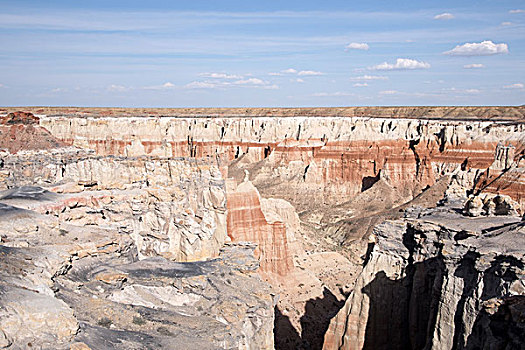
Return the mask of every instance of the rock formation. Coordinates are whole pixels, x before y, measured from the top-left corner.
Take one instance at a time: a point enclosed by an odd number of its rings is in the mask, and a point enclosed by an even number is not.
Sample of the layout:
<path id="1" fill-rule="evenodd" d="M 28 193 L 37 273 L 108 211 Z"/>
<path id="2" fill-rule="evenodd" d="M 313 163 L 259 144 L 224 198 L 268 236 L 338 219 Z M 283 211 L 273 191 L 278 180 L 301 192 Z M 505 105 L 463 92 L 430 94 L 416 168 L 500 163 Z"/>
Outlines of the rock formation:
<path id="1" fill-rule="evenodd" d="M 28 108 L 38 116 L 6 109 L 0 120 L 0 265 L 0 347 L 17 348 L 32 347 L 68 349 L 134 348 L 322 349 L 401 348 L 475 349 L 518 346 L 523 329 L 524 263 L 521 215 L 525 214 L 525 107 L 433 107 L 359 108 L 313 109 L 122 109 Z"/>
<path id="2" fill-rule="evenodd" d="M 524 150 L 523 139 L 524 126 L 520 123 L 496 123 L 489 121 L 472 121 L 468 123 L 451 119 L 422 120 L 357 117 L 348 118 L 336 117 L 295 118 L 277 117 L 244 118 L 240 117 L 217 118 L 141 117 L 41 117 L 41 124 L 61 141 L 75 146 L 95 149 L 96 154 L 128 156 L 144 155 L 157 156 L 211 158 L 225 166 L 234 161 L 229 172 L 240 182 L 244 176 L 243 168 L 250 171 L 252 181 L 265 197 L 274 197 L 281 194 L 301 210 L 312 205 L 334 205 L 350 199 L 381 178 L 400 191 L 405 200 L 412 198 L 427 186 L 431 185 L 443 174 L 454 173 L 465 188 L 509 195 L 524 208 L 524 184 L 522 167 L 519 163 Z"/>
<path id="3" fill-rule="evenodd" d="M 520 348 L 525 328 L 525 256 L 523 248 L 525 241 L 525 227 L 519 217 L 513 216 L 506 218 L 465 218 L 452 206 L 446 206 L 424 211 L 415 218 L 410 215 L 403 219 L 385 222 L 375 227 L 363 269 L 358 278 L 352 293 L 337 316 L 333 319 L 325 338 L 324 349 L 453 349 Z"/>
<path id="4" fill-rule="evenodd" d="M 166 348 L 211 349 L 224 348 L 272 349 L 274 294 L 256 273 L 259 263 L 253 256 L 253 244 L 227 244 L 225 186 L 218 168 L 203 161 L 146 157 L 130 158 L 100 157 L 88 152 L 67 149 L 3 154 L 3 185 L 10 188 L 0 192 L 0 291 L 0 346 L 9 348 L 82 349 L 118 348 L 123 349 Z"/>
<path id="5" fill-rule="evenodd" d="M 56 148 L 65 145 L 54 137 L 44 128 L 38 125 L 40 119 L 30 113 L 18 112 L 14 112 L 0 118 L 0 149 L 5 149 L 12 153 L 15 153 L 21 150 L 35 150 Z"/>
<path id="6" fill-rule="evenodd" d="M 263 213 L 259 192 L 248 179 L 237 186 L 231 184 L 227 191 L 228 215 L 227 231 L 232 241 L 257 242 L 256 256 L 261 258 L 261 271 L 276 274 L 283 276 L 289 273 L 293 268 L 292 253 L 290 252 L 294 239 L 292 230 L 287 228 L 277 210 L 282 209 L 281 213 L 292 215 L 292 224 L 298 229 L 298 218 L 294 217 L 295 213 L 293 207 L 287 208 L 285 204 L 280 207 L 276 205 L 272 208 L 275 201 L 265 200 L 267 214 Z M 272 214 L 270 221 L 266 218 Z"/>

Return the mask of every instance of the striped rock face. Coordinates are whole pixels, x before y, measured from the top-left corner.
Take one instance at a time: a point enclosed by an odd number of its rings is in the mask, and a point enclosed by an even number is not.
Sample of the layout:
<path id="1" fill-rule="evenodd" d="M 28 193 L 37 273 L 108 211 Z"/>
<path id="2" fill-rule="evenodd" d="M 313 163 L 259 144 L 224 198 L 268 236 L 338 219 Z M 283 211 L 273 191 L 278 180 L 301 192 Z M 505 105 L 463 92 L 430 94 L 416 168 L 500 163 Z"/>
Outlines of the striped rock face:
<path id="1" fill-rule="evenodd" d="M 85 159 L 37 166 L 38 162 L 20 167 L 15 178 L 0 168 L 0 176 L 6 184 L 33 185 L 19 180 L 27 178 L 52 183 L 66 179 L 74 182 L 73 187 L 61 186 L 59 191 L 75 193 L 53 207 L 31 208 L 66 220 L 91 225 L 105 224 L 112 219 L 120 226 L 132 222 L 128 230 L 141 258 L 159 255 L 176 261 L 196 261 L 217 257 L 223 244 L 248 242 L 257 244 L 254 253 L 260 264 L 259 273 L 283 295 L 278 305 L 280 321 L 288 319 L 299 335 L 288 344 L 299 348 L 303 342 L 320 348 L 327 328 L 326 348 L 335 348 L 344 344 L 368 344 L 365 335 L 368 321 L 352 311 L 368 301 L 367 297 L 355 293 L 339 315 L 333 305 L 341 308 L 356 282 L 365 286 L 373 280 L 358 280 L 356 271 L 348 273 L 348 266 L 361 266 L 363 237 L 386 218 L 394 220 L 402 219 L 406 203 L 422 203 L 421 196 L 433 205 L 446 194 L 449 198 L 504 196 L 520 216 L 525 212 L 525 108 L 471 108 L 415 108 L 279 109 L 170 110 L 68 109 L 40 109 L 37 123 L 15 127 L 42 129 L 60 146 L 65 145 L 93 152 Z M 80 208 L 89 208 L 90 213 L 106 208 L 109 214 L 98 217 L 87 215 Z M 387 255 L 376 247 L 372 258 L 404 259 Z M 388 278 L 404 271 L 401 262 L 396 271 L 386 271 Z M 120 191 L 132 191 L 135 197 L 116 196 Z M 371 274 L 384 265 L 368 266 Z M 394 255 L 406 255 L 401 245 Z M 345 328 L 357 332 L 357 336 L 345 334 Z M 94 190 L 99 191 L 95 197 L 85 197 Z M 4 129 L 15 126 L 0 126 L 0 137 Z M 337 322 L 329 322 L 337 314 Z"/>
<path id="2" fill-rule="evenodd" d="M 385 179 L 393 186 L 400 189 L 407 198 L 412 197 L 445 174 L 453 174 L 460 178 L 465 187 L 510 195 L 524 207 L 523 166 L 520 162 L 524 150 L 523 137 L 525 126 L 519 122 L 459 121 L 445 119 L 423 120 L 403 119 L 403 114 L 391 119 L 356 117 L 269 117 L 247 118 L 237 117 L 221 118 L 197 117 L 193 118 L 159 117 L 42 117 L 40 124 L 59 140 L 72 145 L 94 149 L 99 155 L 137 156 L 142 155 L 178 157 L 213 158 L 225 167 L 235 160 L 239 167 L 248 169 L 252 175 L 250 179 L 256 187 L 266 182 L 262 196 L 278 194 L 300 207 L 309 205 L 336 204 L 349 200 L 380 177 Z M 305 187 L 312 196 L 304 196 Z M 286 183 L 281 186 L 277 184 L 269 185 L 275 182 Z M 257 170 L 251 169 L 256 162 Z"/>

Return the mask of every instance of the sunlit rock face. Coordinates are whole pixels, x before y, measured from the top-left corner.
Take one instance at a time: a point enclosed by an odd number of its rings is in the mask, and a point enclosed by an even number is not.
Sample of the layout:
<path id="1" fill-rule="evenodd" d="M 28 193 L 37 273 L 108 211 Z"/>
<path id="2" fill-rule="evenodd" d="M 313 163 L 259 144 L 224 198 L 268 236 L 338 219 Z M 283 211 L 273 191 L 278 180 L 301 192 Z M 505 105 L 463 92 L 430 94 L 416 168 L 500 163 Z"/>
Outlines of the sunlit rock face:
<path id="1" fill-rule="evenodd" d="M 525 314 L 525 284 L 524 227 L 518 216 L 472 218 L 460 215 L 457 207 L 446 205 L 440 208 L 426 210 L 414 217 L 385 222 L 375 227 L 363 268 L 345 305 L 333 319 L 325 336 L 324 349 L 375 349 L 379 348 L 400 349 L 472 349 L 500 347 L 521 348 L 520 335 L 525 329 L 523 318 Z"/>
<path id="2" fill-rule="evenodd" d="M 135 240 L 140 258 L 159 255 L 178 261 L 190 261 L 201 260 L 217 256 L 226 239 L 226 198 L 224 181 L 218 168 L 204 162 L 195 162 L 179 159 L 145 157 L 131 158 L 100 157 L 77 151 L 68 152 L 67 150 L 35 154 L 8 156 L 4 157 L 5 171 L 5 184 L 11 187 L 26 185 L 48 186 L 52 192 L 64 193 L 58 201 L 40 203 L 30 208 L 39 212 L 56 216 L 62 221 L 83 225 L 95 225 L 110 226 L 127 233 Z"/>
<path id="3" fill-rule="evenodd" d="M 452 349 L 494 347 L 513 343 L 522 330 L 523 262 L 520 220 L 525 208 L 524 107 L 488 108 L 423 107 L 409 108 L 163 110 L 39 109 L 38 116 L 22 113 L 0 116 L 1 192 L 0 197 L 1 245 L 12 258 L 2 273 L 8 298 L 0 299 L 8 312 L 0 318 L 0 344 L 48 346 L 57 338 L 57 348 L 100 349 L 108 338 L 113 347 L 140 348 L 141 341 L 151 348 L 173 347 L 263 349 L 292 349 L 433 348 Z M 20 287 L 29 294 L 44 291 L 36 306 L 16 296 Z M 20 316 L 31 308 L 35 325 Z M 49 262 L 28 259 L 29 254 L 55 259 Z M 41 317 L 48 317 L 51 327 L 37 327 Z M 27 278 L 15 271 L 17 263 L 30 273 Z M 20 333 L 25 326 L 35 331 Z M 48 302 L 54 311 L 41 307 Z"/>
<path id="4" fill-rule="evenodd" d="M 523 166 L 520 162 L 524 147 L 522 137 L 524 126 L 519 123 L 496 123 L 489 121 L 457 121 L 450 119 L 416 120 L 400 112 L 391 119 L 358 117 L 266 117 L 248 118 L 244 117 L 212 118 L 139 117 L 83 118 L 73 116 L 63 117 L 43 117 L 40 122 L 51 134 L 62 142 L 81 147 L 94 149 L 97 154 L 106 155 L 135 156 L 139 155 L 208 158 L 216 160 L 223 166 L 234 160 L 237 167 L 250 170 L 250 179 L 266 198 L 279 194 L 301 209 L 313 205 L 333 205 L 350 199 L 382 177 L 407 198 L 411 198 L 444 174 L 454 174 L 466 188 L 510 195 L 523 208 Z"/>
<path id="5" fill-rule="evenodd" d="M 295 239 L 293 235 L 293 226 L 298 229 L 298 219 L 292 206 L 285 201 L 279 202 L 275 200 L 265 200 L 264 207 L 267 214 L 264 213 L 259 192 L 251 182 L 245 181 L 238 185 L 230 184 L 227 197 L 228 209 L 227 231 L 232 241 L 256 242 L 258 246 L 255 252 L 257 256 L 261 258 L 261 272 L 272 273 L 283 276 L 289 273 L 293 268 L 292 250 Z M 291 226 L 287 231 L 286 220 Z"/>
<path id="6" fill-rule="evenodd" d="M 227 243 L 225 183 L 216 165 L 191 160 L 151 157 L 102 157 L 75 148 L 2 154 L 4 186 L 10 188 L 0 191 L 0 325 L 2 347 L 23 348 L 85 349 L 118 348 L 182 348 L 205 349 L 229 348 L 252 349 L 273 349 L 274 294 L 257 273 L 259 264 L 252 251 L 257 247 L 250 243 Z"/>

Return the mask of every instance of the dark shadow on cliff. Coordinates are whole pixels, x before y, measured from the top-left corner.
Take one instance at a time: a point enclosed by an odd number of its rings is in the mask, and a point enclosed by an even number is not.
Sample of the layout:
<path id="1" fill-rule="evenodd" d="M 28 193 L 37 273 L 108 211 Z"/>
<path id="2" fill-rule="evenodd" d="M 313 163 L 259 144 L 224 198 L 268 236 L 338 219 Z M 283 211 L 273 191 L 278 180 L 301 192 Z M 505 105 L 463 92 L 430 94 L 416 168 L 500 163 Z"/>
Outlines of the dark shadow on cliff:
<path id="1" fill-rule="evenodd" d="M 323 291 L 323 297 L 309 300 L 305 306 L 305 313 L 300 319 L 302 330 L 301 337 L 307 348 L 313 350 L 322 349 L 324 340 L 324 336 L 329 326 L 331 319 L 336 316 L 339 310 L 344 306 L 345 300 L 339 301 L 331 291 L 325 287 Z"/>
<path id="2" fill-rule="evenodd" d="M 493 313 L 482 309 L 478 315 L 475 322 L 471 333 L 464 349 L 485 349 L 524 350 L 525 348 L 523 341 L 525 333 L 525 296 L 518 295 L 505 298 Z"/>
<path id="3" fill-rule="evenodd" d="M 395 279 L 389 278 L 384 271 L 377 273 L 375 278 L 367 285 L 361 291 L 369 297 L 369 310 L 363 349 L 423 349 L 432 335 L 427 333 L 435 326 L 438 307 L 439 295 L 443 280 L 443 263 L 440 257 L 435 257 L 419 263 L 411 264 L 407 267 L 405 278 Z"/>
<path id="4" fill-rule="evenodd" d="M 373 280 L 363 288 L 362 292 L 369 297 L 369 309 L 363 349 L 424 349 L 431 348 L 435 330 L 440 303 L 443 299 L 441 295 L 446 269 L 441 254 L 436 257 L 415 264 L 410 257 L 404 278 L 396 279 L 389 278 L 384 271 L 378 272 Z M 472 304 L 471 300 L 475 299 L 479 284 L 479 272 L 476 268 L 476 261 L 480 258 L 477 252 L 467 252 L 460 261 L 453 275 L 463 280 L 463 288 L 455 309 L 452 349 L 456 350 L 471 349 L 525 349 L 522 339 L 525 332 L 525 296 L 512 296 L 501 298 L 506 292 L 512 282 L 518 279 L 517 271 L 521 271 L 525 267 L 521 261 L 511 256 L 496 256 L 483 276 L 483 288 L 479 302 Z M 479 312 L 471 330 L 464 322 L 473 311 L 472 307 L 479 308 Z M 403 241 L 410 253 L 414 253 L 413 237 L 408 231 Z"/>
<path id="5" fill-rule="evenodd" d="M 512 282 L 518 279 L 517 271 L 522 271 L 524 267 L 524 263 L 512 256 L 501 255 L 494 258 L 489 269 L 487 269 L 483 277 L 483 289 L 481 297 L 481 302 L 485 302 L 477 316 L 464 349 L 503 349 L 507 350 L 521 349 L 525 349 L 523 342 L 525 331 L 525 296 L 510 296 L 503 298 L 495 299 L 499 296 L 507 294 L 505 290 Z"/>
<path id="6" fill-rule="evenodd" d="M 280 350 L 298 349 L 307 350 L 320 350 L 323 346 L 325 333 L 328 329 L 331 320 L 339 311 L 344 306 L 345 300 L 339 300 L 330 290 L 325 287 L 323 291 L 323 296 L 318 298 L 311 299 L 305 303 L 305 312 L 300 321 L 302 331 L 300 336 L 289 320 L 287 316 L 283 315 L 277 307 L 275 309 L 275 325 L 274 329 L 275 339 L 275 349 Z"/>
<path id="7" fill-rule="evenodd" d="M 373 186 L 373 185 L 379 181 L 380 177 L 381 171 L 379 171 L 376 176 L 367 176 L 363 177 L 362 181 L 361 192 L 363 192 L 367 190 Z"/>
<path id="8" fill-rule="evenodd" d="M 274 342 L 276 350 L 281 350 L 298 349 L 302 342 L 299 334 L 295 328 L 290 321 L 288 316 L 282 314 L 281 310 L 276 305 L 274 309 L 275 314 L 274 325 Z"/>

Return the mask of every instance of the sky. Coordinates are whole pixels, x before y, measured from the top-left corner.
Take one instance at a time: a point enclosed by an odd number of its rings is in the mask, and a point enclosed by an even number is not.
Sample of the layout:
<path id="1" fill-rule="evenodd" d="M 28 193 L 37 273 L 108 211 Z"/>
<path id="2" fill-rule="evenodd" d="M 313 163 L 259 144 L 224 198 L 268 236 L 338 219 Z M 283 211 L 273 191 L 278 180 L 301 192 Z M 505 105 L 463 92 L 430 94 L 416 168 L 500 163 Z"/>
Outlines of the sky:
<path id="1" fill-rule="evenodd" d="M 134 0 L 120 1 L 0 0 L 0 106 L 208 107 L 266 107 L 433 105 L 525 105 L 525 4 L 523 0 L 439 1 L 343 1 L 203 0 L 181 1 Z"/>

